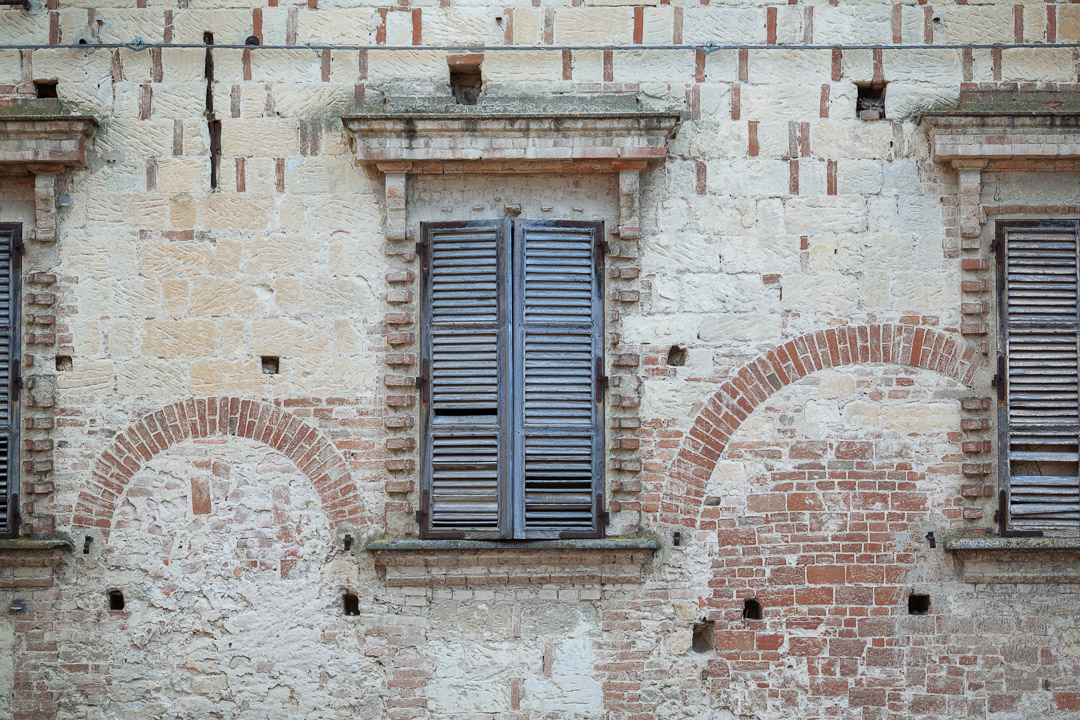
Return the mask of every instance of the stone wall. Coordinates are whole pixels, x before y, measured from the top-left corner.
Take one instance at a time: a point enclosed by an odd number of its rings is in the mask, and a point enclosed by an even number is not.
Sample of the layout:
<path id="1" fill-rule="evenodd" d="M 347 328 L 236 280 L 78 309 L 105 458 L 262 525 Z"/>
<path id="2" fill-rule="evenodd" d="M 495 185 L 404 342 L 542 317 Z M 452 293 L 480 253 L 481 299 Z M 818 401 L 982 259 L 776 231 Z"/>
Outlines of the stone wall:
<path id="1" fill-rule="evenodd" d="M 27 241 L 24 266 L 22 538 L 69 538 L 69 551 L 0 549 L 0 718 L 551 718 L 1080 718 L 1080 623 L 1075 584 L 1008 580 L 1010 558 L 993 583 L 966 582 L 962 560 L 942 548 L 948 534 L 991 529 L 997 487 L 991 362 L 995 347 L 988 248 L 994 219 L 1078 215 L 1076 162 L 999 166 L 982 174 L 982 236 L 962 236 L 956 170 L 933 162 L 921 112 L 949 109 L 968 96 L 1000 89 L 1080 93 L 1080 56 L 1074 48 L 941 49 L 940 44 L 1077 42 L 1080 4 L 811 4 L 579 2 L 512 5 L 407 2 L 383 7 L 350 2 L 240 8 L 234 2 L 102 4 L 51 0 L 31 11 L 0 5 L 0 118 L 39 106 L 34 83 L 54 82 L 65 111 L 98 120 L 83 169 L 64 170 L 56 188 L 72 201 L 57 211 L 57 237 Z M 376 167 L 360 167 L 341 118 L 386 97 L 450 97 L 448 57 L 459 44 L 482 45 L 483 99 L 630 94 L 683 112 L 677 134 L 641 174 L 641 239 L 612 238 L 605 285 L 608 534 L 656 538 L 659 550 L 577 546 L 369 552 L 369 540 L 416 536 L 419 500 L 418 267 L 412 243 L 387 239 L 385 179 Z M 408 177 L 406 224 L 507 216 L 620 222 L 620 183 L 616 172 L 529 173 L 505 164 Z M 0 174 L 0 222 L 39 226 L 44 194 L 25 162 Z M 209 84 L 221 155 L 212 153 L 206 51 L 205 32 L 220 44 L 309 45 L 306 49 L 215 48 Z M 884 119 L 858 119 L 859 86 L 886 83 Z M 708 42 L 778 46 L 762 49 L 653 48 Z M 132 43 L 138 38 L 154 47 L 49 48 L 66 43 Z M 929 612 L 910 615 L 909 596 L 929 595 Z M 762 619 L 742 617 L 748 598 L 761 603 Z M 936 47 L 845 49 L 870 42 Z M 123 610 L 110 609 L 110 590 L 123 593 Z"/>

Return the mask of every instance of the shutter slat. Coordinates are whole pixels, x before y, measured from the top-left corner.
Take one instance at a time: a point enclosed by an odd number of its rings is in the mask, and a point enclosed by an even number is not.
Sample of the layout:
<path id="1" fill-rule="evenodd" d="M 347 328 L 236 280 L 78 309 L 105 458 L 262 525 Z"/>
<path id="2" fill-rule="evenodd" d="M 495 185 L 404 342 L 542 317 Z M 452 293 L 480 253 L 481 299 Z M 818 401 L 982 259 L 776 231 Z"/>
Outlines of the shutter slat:
<path id="1" fill-rule="evenodd" d="M 517 447 L 520 519 L 519 526 L 526 537 L 556 537 L 563 531 L 589 533 L 598 531 L 595 509 L 599 491 L 600 413 L 595 400 L 595 376 L 602 322 L 593 252 L 598 225 L 532 222 L 519 225 L 515 234 L 520 292 L 516 302 L 520 319 L 516 326 L 515 355 L 522 399 L 517 408 L 521 431 Z"/>
<path id="2" fill-rule="evenodd" d="M 1013 528 L 1075 535 L 1080 533 L 1080 416 L 1078 373 L 1080 358 L 1077 347 L 1078 304 L 1077 230 L 1075 223 L 1058 223 L 1056 227 L 1007 226 L 1004 233 L 1005 257 L 1002 322 L 1006 360 L 1008 442 L 1004 457 L 1009 472 L 1009 516 Z"/>
<path id="3" fill-rule="evenodd" d="M 13 376 L 12 369 L 18 354 L 18 335 L 17 330 L 20 259 L 16 250 L 19 229 L 15 226 L 0 227 L 0 537 L 16 535 L 17 529 L 12 497 L 18 492 L 16 471 L 18 442 L 16 413 L 11 401 Z"/>
<path id="4" fill-rule="evenodd" d="M 505 524 L 501 508 L 505 505 L 506 449 L 505 413 L 499 410 L 505 396 L 505 375 L 507 371 L 504 287 L 507 270 L 504 223 L 434 224 L 425 226 L 424 300 L 425 322 L 425 367 L 429 390 L 424 466 L 427 520 L 426 534 L 486 538 L 501 537 Z"/>

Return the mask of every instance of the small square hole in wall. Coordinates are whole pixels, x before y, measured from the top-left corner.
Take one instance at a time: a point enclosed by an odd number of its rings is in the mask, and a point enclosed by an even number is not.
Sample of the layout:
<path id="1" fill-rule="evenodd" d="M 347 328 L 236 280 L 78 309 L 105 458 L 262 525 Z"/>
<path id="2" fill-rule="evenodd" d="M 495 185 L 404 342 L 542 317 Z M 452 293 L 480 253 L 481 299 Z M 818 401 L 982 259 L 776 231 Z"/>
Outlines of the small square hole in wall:
<path id="1" fill-rule="evenodd" d="M 357 595 L 351 592 L 345 592 L 343 595 L 343 611 L 345 616 L 360 616 L 359 604 L 359 600 Z"/>
<path id="2" fill-rule="evenodd" d="M 61 372 L 73 370 L 73 361 L 71 356 L 57 355 L 55 358 L 56 370 Z"/>
<path id="3" fill-rule="evenodd" d="M 930 596 L 921 594 L 911 594 L 908 599 L 908 607 L 909 615 L 927 615 L 930 610 Z"/>
<path id="4" fill-rule="evenodd" d="M 674 345 L 670 347 L 667 358 L 667 365 L 671 367 L 677 367 L 685 365 L 687 354 L 687 349 L 678 345 Z"/>
<path id="5" fill-rule="evenodd" d="M 885 119 L 885 105 L 886 83 L 856 83 L 858 92 L 856 103 L 856 111 L 858 119 L 870 121 Z"/>
<path id="6" fill-rule="evenodd" d="M 701 622 L 695 623 L 693 627 L 692 646 L 693 651 L 699 653 L 703 653 L 711 651 L 715 645 L 715 622 L 710 620 L 702 620 Z"/>
<path id="7" fill-rule="evenodd" d="M 280 364 L 279 357 L 273 356 L 261 356 L 261 366 L 263 374 L 268 374 L 273 375 L 279 373 L 279 368 Z"/>
<path id="8" fill-rule="evenodd" d="M 754 620 L 761 620 L 763 616 L 762 613 L 762 607 L 759 601 L 753 598 L 744 600 L 743 615 L 743 619 Z"/>
<path id="9" fill-rule="evenodd" d="M 108 591 L 108 602 L 109 610 L 116 611 L 124 610 L 125 606 L 125 600 L 122 591 L 116 589 Z"/>
<path id="10" fill-rule="evenodd" d="M 482 74 L 481 70 L 482 56 L 461 56 L 448 58 L 450 73 L 450 86 L 452 94 L 457 104 L 466 105 L 476 105 L 483 88 Z"/>
<path id="11" fill-rule="evenodd" d="M 34 84 L 36 97 L 39 99 L 53 99 L 58 97 L 57 91 L 58 83 L 57 81 L 52 80 L 50 81 L 36 81 Z"/>

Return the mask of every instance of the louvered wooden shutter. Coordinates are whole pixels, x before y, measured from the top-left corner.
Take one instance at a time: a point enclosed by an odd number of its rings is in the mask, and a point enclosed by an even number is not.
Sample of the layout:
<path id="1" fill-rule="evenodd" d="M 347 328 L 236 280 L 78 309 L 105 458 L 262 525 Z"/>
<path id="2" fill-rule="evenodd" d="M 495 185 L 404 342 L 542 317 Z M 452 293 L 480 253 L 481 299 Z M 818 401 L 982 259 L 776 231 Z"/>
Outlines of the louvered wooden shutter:
<path id="1" fill-rule="evenodd" d="M 509 422 L 508 386 L 509 262 L 506 222 L 425 224 L 423 234 L 424 373 L 430 388 L 424 393 L 427 412 L 423 511 L 426 537 L 503 537 L 507 530 Z"/>
<path id="2" fill-rule="evenodd" d="M 19 226 L 0 225 L 0 537 L 11 537 L 16 535 L 18 486 L 17 481 L 17 397 L 19 345 L 18 320 L 18 308 L 21 240 Z"/>
<path id="3" fill-rule="evenodd" d="M 1078 399 L 1078 223 L 1062 221 L 1038 224 L 999 223 L 998 243 L 1004 254 L 1001 324 L 1002 328 L 1006 391 L 1002 466 L 1007 472 L 1008 507 L 1011 529 L 1071 535 L 1080 534 L 1080 409 Z"/>
<path id="4" fill-rule="evenodd" d="M 602 314 L 599 273 L 593 255 L 602 226 L 596 223 L 521 221 L 515 223 L 515 314 L 514 347 L 516 432 L 514 444 L 515 512 L 515 535 L 528 538 L 594 536 L 603 532 L 598 521 L 602 451 L 600 394 L 595 390 L 600 371 Z"/>

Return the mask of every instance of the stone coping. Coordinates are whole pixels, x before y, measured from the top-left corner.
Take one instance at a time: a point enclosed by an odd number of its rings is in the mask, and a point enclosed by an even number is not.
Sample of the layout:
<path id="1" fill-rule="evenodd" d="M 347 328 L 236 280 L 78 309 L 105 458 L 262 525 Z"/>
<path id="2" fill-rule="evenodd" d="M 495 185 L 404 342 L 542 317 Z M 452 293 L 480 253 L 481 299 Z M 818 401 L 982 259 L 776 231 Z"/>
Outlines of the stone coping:
<path id="1" fill-rule="evenodd" d="M 640 537 L 611 537 L 600 539 L 576 539 L 521 541 L 445 540 L 401 539 L 383 539 L 372 541 L 365 546 L 365 550 L 375 552 L 407 552 L 418 553 L 498 550 L 530 553 L 540 550 L 597 551 L 643 551 L 655 552 L 660 546 L 656 539 Z"/>
<path id="2" fill-rule="evenodd" d="M 33 552 L 55 550 L 61 550 L 74 551 L 74 544 L 69 540 L 61 538 L 15 538 L 13 539 L 0 539 L 0 553 L 21 552 Z"/>
<path id="3" fill-rule="evenodd" d="M 1080 537 L 1002 537 L 994 535 L 955 535 L 944 538 L 943 547 L 947 552 L 1017 551 L 1080 551 Z"/>

